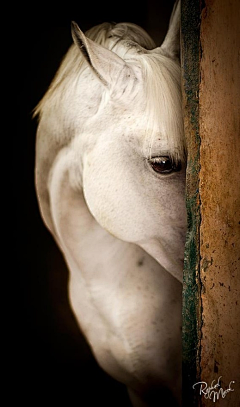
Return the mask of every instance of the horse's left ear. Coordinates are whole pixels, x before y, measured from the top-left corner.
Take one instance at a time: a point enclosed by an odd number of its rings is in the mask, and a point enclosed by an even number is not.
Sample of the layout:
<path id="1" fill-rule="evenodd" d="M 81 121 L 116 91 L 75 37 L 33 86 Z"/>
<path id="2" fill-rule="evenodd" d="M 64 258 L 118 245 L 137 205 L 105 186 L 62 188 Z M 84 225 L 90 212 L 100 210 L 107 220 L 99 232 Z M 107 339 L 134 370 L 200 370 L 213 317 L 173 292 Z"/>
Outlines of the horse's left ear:
<path id="1" fill-rule="evenodd" d="M 173 58 L 180 58 L 180 31 L 181 9 L 181 1 L 177 0 L 174 5 L 170 19 L 169 26 L 167 33 L 163 42 L 160 48 L 161 52 Z"/>
<path id="2" fill-rule="evenodd" d="M 85 36 L 76 23 L 72 21 L 72 35 L 74 42 L 78 47 L 84 57 L 94 72 L 100 80 L 105 86 L 110 86 L 113 82 L 116 77 L 118 72 L 123 69 L 126 65 L 125 61 L 113 52 L 98 44 Z"/>

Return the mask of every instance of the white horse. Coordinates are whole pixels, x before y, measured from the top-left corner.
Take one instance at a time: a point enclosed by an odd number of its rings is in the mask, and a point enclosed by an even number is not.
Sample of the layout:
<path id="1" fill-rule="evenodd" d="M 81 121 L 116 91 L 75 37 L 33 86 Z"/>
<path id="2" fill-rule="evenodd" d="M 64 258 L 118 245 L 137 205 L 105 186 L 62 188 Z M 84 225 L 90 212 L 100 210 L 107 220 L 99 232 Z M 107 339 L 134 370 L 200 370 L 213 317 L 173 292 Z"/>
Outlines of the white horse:
<path id="1" fill-rule="evenodd" d="M 179 54 L 180 6 L 179 2 L 174 7 L 166 37 L 162 45 L 158 48 L 143 29 L 131 23 L 110 24 L 106 23 L 92 28 L 84 35 L 75 22 L 72 26 L 73 44 L 66 55 L 49 89 L 37 107 L 36 112 L 40 118 L 37 134 L 36 153 L 36 188 L 41 214 L 45 223 L 62 251 L 69 269 L 69 298 L 76 319 L 100 366 L 110 375 L 127 386 L 133 406 L 165 406 L 166 400 L 172 397 L 177 406 L 181 404 L 181 307 L 183 259 L 186 229 L 185 184 L 186 153 L 182 115 Z"/>

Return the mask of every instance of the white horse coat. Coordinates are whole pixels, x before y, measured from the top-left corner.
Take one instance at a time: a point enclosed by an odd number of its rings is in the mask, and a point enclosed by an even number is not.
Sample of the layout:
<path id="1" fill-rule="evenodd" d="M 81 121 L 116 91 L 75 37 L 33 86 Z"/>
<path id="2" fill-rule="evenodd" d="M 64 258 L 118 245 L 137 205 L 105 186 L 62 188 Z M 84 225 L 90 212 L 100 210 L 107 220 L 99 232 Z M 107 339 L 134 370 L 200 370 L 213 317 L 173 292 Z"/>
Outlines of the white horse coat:
<path id="1" fill-rule="evenodd" d="M 165 389 L 169 390 L 179 406 L 181 398 L 181 303 L 183 258 L 186 228 L 185 189 L 185 146 L 181 105 L 180 68 L 178 57 L 180 4 L 174 8 L 168 32 L 162 46 L 157 48 L 145 31 L 133 24 L 103 24 L 92 29 L 84 35 L 74 22 L 72 29 L 74 44 L 70 49 L 49 89 L 35 111 L 40 116 L 36 148 L 36 188 L 42 217 L 62 251 L 69 269 L 69 297 L 72 308 L 81 329 L 88 341 L 97 360 L 104 370 L 116 379 L 127 385 L 133 406 L 161 406 Z"/>

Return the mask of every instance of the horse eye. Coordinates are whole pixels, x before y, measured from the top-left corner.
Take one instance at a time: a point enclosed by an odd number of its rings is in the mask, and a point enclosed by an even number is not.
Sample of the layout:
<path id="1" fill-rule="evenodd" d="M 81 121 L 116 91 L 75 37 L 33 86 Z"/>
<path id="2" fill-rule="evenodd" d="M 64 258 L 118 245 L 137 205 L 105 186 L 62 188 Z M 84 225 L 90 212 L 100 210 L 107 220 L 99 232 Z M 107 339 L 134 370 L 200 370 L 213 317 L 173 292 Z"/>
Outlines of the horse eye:
<path id="1" fill-rule="evenodd" d="M 180 171 L 181 169 L 181 163 L 177 163 L 177 165 L 170 157 L 166 156 L 164 157 L 155 157 L 150 159 L 149 162 L 153 170 L 157 173 L 164 174 L 168 174 L 174 171 Z"/>

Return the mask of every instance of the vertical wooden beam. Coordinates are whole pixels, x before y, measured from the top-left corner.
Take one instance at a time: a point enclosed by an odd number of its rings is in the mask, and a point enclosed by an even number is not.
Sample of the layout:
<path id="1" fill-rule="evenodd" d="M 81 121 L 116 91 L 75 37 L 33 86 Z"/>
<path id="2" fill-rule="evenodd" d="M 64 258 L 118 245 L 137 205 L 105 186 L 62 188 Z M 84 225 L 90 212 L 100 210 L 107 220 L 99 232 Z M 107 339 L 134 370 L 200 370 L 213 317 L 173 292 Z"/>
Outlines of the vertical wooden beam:
<path id="1" fill-rule="evenodd" d="M 199 268 L 200 259 L 199 242 L 200 213 L 199 198 L 200 143 L 199 130 L 199 105 L 198 101 L 199 87 L 200 38 L 200 5 L 199 0 L 182 0 L 181 38 L 182 50 L 182 74 L 184 125 L 188 149 L 187 181 L 186 198 L 188 221 L 188 230 L 187 234 L 184 267 L 183 290 L 183 331 L 182 335 L 183 347 L 183 407 L 193 407 L 197 405 L 197 394 L 193 391 L 192 386 L 199 378 L 199 349 L 200 339 L 201 311 Z"/>
<path id="2" fill-rule="evenodd" d="M 210 386 L 213 379 L 216 385 L 220 376 L 219 386 L 215 388 L 215 398 L 221 387 L 224 391 L 229 388 L 229 382 L 236 381 L 230 386 L 234 391 L 219 396 L 219 406 L 240 406 L 240 250 L 240 27 L 240 0 L 232 0 L 227 2 L 223 0 L 205 0 L 201 18 L 201 41 L 202 55 L 200 63 L 199 124 L 201 141 L 200 154 L 200 189 L 201 211 L 200 240 L 200 271 L 202 314 L 202 330 L 200 363 L 201 379 Z M 213 406 L 214 391 L 209 399 L 201 395 L 201 406 Z"/>
<path id="3" fill-rule="evenodd" d="M 216 401 L 219 406 L 235 407 L 240 405 L 240 222 L 240 32 L 239 28 L 240 14 L 240 0 L 232 0 L 228 2 L 221 0 L 182 0 L 182 75 L 185 131 L 188 147 L 188 158 L 186 198 L 188 215 L 188 230 L 185 255 L 183 291 L 183 407 L 210 407 Z M 193 387 L 198 382 L 204 383 Z"/>

